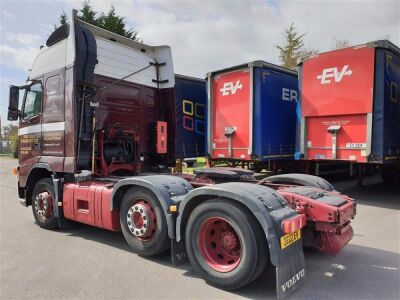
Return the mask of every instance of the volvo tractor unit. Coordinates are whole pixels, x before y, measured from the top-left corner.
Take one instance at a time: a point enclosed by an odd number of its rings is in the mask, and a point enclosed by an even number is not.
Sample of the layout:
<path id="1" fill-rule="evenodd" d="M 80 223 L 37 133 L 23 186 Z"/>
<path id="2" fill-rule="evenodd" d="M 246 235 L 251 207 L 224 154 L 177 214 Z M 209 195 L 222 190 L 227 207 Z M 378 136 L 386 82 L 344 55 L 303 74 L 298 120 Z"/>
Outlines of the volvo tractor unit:
<path id="1" fill-rule="evenodd" d="M 297 288 L 306 276 L 303 245 L 312 246 L 326 252 L 337 253 L 348 243 L 353 234 L 350 223 L 355 214 L 355 204 L 352 199 L 338 192 L 326 181 L 318 177 L 299 174 L 276 175 L 259 181 L 253 176 L 253 172 L 245 169 L 213 168 L 198 169 L 194 175 L 168 173 L 168 168 L 174 165 L 177 151 L 176 110 L 175 77 L 170 46 L 149 46 L 101 29 L 79 20 L 74 10 L 70 23 L 55 30 L 35 59 L 27 82 L 20 86 L 10 86 L 8 120 L 19 120 L 19 164 L 17 168 L 19 199 L 24 206 L 31 206 L 37 224 L 44 229 L 64 228 L 71 220 L 114 231 L 121 231 L 134 252 L 144 256 L 151 256 L 170 250 L 173 263 L 178 264 L 188 259 L 196 272 L 212 285 L 229 290 L 239 288 L 255 280 L 270 262 L 276 269 L 270 280 L 276 283 L 277 293 L 280 298 Z M 184 110 L 195 124 L 197 117 L 186 101 Z M 199 120 L 203 122 L 206 118 L 201 114 Z"/>

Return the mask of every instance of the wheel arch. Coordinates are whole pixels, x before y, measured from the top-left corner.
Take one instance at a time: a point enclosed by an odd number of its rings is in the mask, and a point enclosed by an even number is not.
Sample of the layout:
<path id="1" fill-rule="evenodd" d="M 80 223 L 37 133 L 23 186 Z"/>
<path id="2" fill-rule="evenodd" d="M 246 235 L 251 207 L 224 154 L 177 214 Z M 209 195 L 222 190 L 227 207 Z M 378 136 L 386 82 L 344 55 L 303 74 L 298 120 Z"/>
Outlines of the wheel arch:
<path id="1" fill-rule="evenodd" d="M 31 168 L 27 177 L 26 184 L 24 188 L 25 190 L 25 206 L 29 206 L 32 204 L 31 201 L 32 193 L 36 183 L 42 179 L 47 178 L 52 178 L 53 172 L 50 167 L 49 164 L 45 163 L 36 163 Z"/>
<path id="2" fill-rule="evenodd" d="M 141 187 L 150 191 L 157 199 L 161 205 L 166 218 L 168 230 L 168 235 L 171 239 L 175 239 L 175 222 L 176 224 L 175 215 L 169 211 L 170 205 L 176 205 L 192 188 L 189 182 L 180 177 L 168 175 L 152 175 L 150 176 L 139 176 L 120 180 L 114 187 L 111 195 L 110 204 L 110 210 L 119 209 L 124 194 L 132 187 Z"/>
<path id="3" fill-rule="evenodd" d="M 224 198 L 239 204 L 253 215 L 263 231 L 268 244 L 271 262 L 276 266 L 280 263 L 281 257 L 281 252 L 279 242 L 279 238 L 281 234 L 281 221 L 296 214 L 294 210 L 287 206 L 286 201 L 273 190 L 264 186 L 247 183 L 230 183 L 225 183 L 207 187 L 201 187 L 190 192 L 181 203 L 179 209 L 179 213 L 176 224 L 176 238 L 179 243 L 183 238 L 183 233 L 191 212 L 199 205 L 205 201 L 214 198 Z"/>
<path id="4" fill-rule="evenodd" d="M 298 185 L 309 186 L 319 188 L 328 191 L 334 191 L 335 189 L 332 184 L 331 184 L 326 180 L 318 176 L 311 175 L 307 174 L 294 173 L 282 174 L 270 176 L 264 179 L 273 183 L 290 184 L 294 184 Z"/>

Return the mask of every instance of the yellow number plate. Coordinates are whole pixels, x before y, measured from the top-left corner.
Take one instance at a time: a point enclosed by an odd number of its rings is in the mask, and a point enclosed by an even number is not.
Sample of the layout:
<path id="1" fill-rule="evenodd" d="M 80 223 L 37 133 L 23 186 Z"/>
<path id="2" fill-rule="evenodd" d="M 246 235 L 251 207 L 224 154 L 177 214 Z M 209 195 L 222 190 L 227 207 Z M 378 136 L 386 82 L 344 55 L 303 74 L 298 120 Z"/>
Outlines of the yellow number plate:
<path id="1" fill-rule="evenodd" d="M 283 249 L 294 243 L 296 241 L 300 239 L 301 237 L 301 232 L 302 231 L 298 230 L 296 232 L 288 234 L 285 235 L 280 238 L 281 249 Z"/>

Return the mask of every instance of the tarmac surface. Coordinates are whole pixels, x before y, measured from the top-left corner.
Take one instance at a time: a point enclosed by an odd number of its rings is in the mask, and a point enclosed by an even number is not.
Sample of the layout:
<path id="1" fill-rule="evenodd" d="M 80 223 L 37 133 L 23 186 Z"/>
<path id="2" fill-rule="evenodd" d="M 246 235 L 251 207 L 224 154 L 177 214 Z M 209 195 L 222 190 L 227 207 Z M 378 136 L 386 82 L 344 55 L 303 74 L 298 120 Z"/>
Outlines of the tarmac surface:
<path id="1" fill-rule="evenodd" d="M 240 290 L 228 292 L 209 286 L 195 274 L 189 263 L 178 267 L 172 264 L 168 253 L 155 258 L 143 258 L 131 252 L 122 235 L 84 225 L 80 225 L 75 228 L 59 231 L 44 230 L 35 224 L 31 209 L 22 207 L 18 202 L 16 177 L 11 174 L 11 169 L 17 165 L 16 160 L 1 157 L 0 165 L 0 299 L 182 299 L 275 299 L 274 287 L 268 279 L 269 274 L 265 271 L 258 280 Z M 351 242 L 339 254 L 332 256 L 309 250 L 305 251 L 307 270 L 307 280 L 287 299 L 400 299 L 400 193 L 387 190 L 376 176 L 366 178 L 364 189 L 357 187 L 354 180 L 341 181 L 334 183 L 338 190 L 357 199 L 357 216 L 352 223 L 355 234 Z"/>

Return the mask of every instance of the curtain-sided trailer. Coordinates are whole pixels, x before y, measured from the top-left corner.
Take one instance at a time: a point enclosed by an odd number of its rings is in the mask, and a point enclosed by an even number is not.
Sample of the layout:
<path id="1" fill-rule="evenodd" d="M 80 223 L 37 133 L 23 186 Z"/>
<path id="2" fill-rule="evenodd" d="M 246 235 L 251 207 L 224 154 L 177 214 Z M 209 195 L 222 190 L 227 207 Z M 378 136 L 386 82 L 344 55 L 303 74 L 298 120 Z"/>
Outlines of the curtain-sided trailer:
<path id="1" fill-rule="evenodd" d="M 271 169 L 271 165 L 283 160 L 293 160 L 295 149 L 296 105 L 298 96 L 297 87 L 297 73 L 263 61 L 255 61 L 248 63 L 208 73 L 208 152 L 212 165 L 222 161 L 231 166 L 250 164 L 256 169 L 266 168 Z"/>
<path id="2" fill-rule="evenodd" d="M 400 49 L 390 41 L 382 40 L 353 47 L 327 52 L 305 59 L 300 65 L 300 96 L 299 108 L 301 112 L 299 145 L 300 149 L 298 156 L 308 160 L 338 160 L 356 163 L 370 163 L 382 165 L 384 178 L 390 180 L 399 179 L 400 149 Z"/>
<path id="3" fill-rule="evenodd" d="M 204 156 L 205 154 L 206 134 L 207 107 L 206 80 L 175 74 L 175 105 L 176 116 L 175 147 L 176 159 L 192 158 Z"/>

